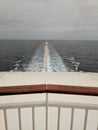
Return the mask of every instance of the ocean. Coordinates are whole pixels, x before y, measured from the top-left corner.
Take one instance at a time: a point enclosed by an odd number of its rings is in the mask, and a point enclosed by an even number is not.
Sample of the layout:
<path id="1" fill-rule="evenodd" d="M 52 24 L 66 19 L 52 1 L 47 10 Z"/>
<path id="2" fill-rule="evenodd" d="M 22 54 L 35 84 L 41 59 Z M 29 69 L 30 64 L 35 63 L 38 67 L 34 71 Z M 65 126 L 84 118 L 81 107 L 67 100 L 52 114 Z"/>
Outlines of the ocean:
<path id="1" fill-rule="evenodd" d="M 44 43 L 47 41 L 48 43 L 49 48 L 48 55 L 48 72 L 70 72 L 74 71 L 93 72 L 98 72 L 98 41 L 86 41 L 80 40 L 82 41 L 76 40 L 34 40 L 0 40 L 0 71 L 21 71 L 25 72 L 29 71 L 34 72 L 40 72 L 45 71 L 44 68 L 45 60 L 44 47 Z"/>

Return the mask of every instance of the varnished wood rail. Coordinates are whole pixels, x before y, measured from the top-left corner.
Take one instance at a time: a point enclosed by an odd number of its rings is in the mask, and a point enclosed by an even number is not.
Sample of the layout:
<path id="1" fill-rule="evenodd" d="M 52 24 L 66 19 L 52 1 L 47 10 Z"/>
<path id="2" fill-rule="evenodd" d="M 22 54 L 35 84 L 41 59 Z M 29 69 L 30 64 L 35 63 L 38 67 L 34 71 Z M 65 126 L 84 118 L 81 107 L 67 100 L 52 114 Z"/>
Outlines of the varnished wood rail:
<path id="1" fill-rule="evenodd" d="M 65 85 L 49 84 L 39 84 L 37 85 L 27 85 L 11 86 L 1 86 L 0 89 L 0 95 L 4 95 L 19 94 L 24 94 L 29 93 L 27 94 L 32 93 L 57 93 L 70 94 L 83 95 L 98 96 L 98 87 L 88 86 L 79 86 Z"/>

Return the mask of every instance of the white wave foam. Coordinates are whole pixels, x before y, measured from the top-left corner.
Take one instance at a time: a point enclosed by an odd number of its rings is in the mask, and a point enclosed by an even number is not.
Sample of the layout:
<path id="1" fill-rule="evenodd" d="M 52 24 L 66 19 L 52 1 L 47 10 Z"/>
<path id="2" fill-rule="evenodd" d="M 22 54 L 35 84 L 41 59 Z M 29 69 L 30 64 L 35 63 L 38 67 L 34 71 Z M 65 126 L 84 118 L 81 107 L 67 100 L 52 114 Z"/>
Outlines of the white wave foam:
<path id="1" fill-rule="evenodd" d="M 64 64 L 62 59 L 58 52 L 57 52 L 55 48 L 54 49 L 52 45 L 49 45 L 49 69 L 47 70 L 51 71 L 52 70 L 54 72 L 67 72 L 68 70 L 68 69 Z"/>
<path id="2" fill-rule="evenodd" d="M 25 71 L 29 71 L 38 72 L 44 71 L 44 66 L 43 68 L 44 64 L 44 54 L 43 45 L 40 45 L 37 49 L 33 57 L 32 58 L 32 59 L 29 64 L 27 68 L 25 68 Z"/>
<path id="3" fill-rule="evenodd" d="M 72 63 L 75 68 L 75 70 L 77 73 L 80 63 L 76 61 L 75 57 L 71 57 L 67 59 Z"/>
<path id="4" fill-rule="evenodd" d="M 56 49 L 53 48 L 53 46 L 48 44 L 49 45 L 48 48 L 48 56 L 47 61 L 48 59 L 47 71 L 50 72 L 68 72 L 68 68 L 64 65 L 63 61 L 59 54 L 56 50 Z M 25 71 L 40 72 L 45 72 L 45 55 L 44 44 L 43 44 L 41 45 L 40 45 L 36 51 L 34 56 L 33 56 L 31 61 L 28 66 L 25 70 Z"/>

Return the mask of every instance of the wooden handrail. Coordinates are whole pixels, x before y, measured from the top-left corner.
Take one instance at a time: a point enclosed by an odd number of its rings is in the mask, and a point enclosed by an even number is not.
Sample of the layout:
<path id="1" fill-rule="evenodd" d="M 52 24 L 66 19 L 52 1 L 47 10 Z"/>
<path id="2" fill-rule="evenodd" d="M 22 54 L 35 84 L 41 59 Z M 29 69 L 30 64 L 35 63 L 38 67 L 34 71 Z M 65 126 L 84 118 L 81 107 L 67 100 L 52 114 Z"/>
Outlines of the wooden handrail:
<path id="1" fill-rule="evenodd" d="M 68 94 L 83 95 L 98 96 L 98 87 L 88 86 L 79 86 L 63 85 L 49 84 L 45 85 L 47 84 L 39 84 L 37 85 L 29 85 L 13 86 L 4 86 L 0 87 L 0 95 L 7 95 L 18 94 L 33 93 L 46 93 L 44 92 L 53 93 L 59 93 Z"/>
<path id="2" fill-rule="evenodd" d="M 54 85 L 50 84 L 52 85 L 48 85 L 48 92 L 55 93 L 61 93 L 70 94 L 83 95 L 97 96 L 98 96 L 98 87 L 94 87 L 84 86 L 78 86 L 64 85 Z"/>
<path id="3" fill-rule="evenodd" d="M 46 85 L 44 84 L 40 84 L 42 85 L 28 85 L 14 86 L 7 86 L 3 87 L 5 86 L 1 87 L 0 88 L 0 95 L 6 95 L 19 94 L 32 93 L 44 93 L 45 91 Z"/>

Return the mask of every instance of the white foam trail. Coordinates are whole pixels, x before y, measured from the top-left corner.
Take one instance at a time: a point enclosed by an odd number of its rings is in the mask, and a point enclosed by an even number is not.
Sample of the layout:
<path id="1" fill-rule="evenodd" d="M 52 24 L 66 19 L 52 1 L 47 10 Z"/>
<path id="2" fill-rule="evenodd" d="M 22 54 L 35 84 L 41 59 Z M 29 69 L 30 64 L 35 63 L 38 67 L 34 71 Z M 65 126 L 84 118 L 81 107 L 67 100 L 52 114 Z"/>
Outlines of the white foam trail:
<path id="1" fill-rule="evenodd" d="M 47 44 L 49 45 L 48 48 L 48 56 L 47 60 L 48 60 L 47 72 L 68 72 L 68 68 L 64 65 L 63 61 L 59 54 L 53 47 L 54 46 Z M 45 72 L 45 55 L 44 44 L 43 44 L 41 45 L 40 45 L 36 51 L 34 56 L 33 56 L 31 61 L 28 66 L 25 70 L 25 71 L 40 72 Z"/>
<path id="2" fill-rule="evenodd" d="M 33 57 L 32 58 L 32 59 L 28 66 L 25 70 L 28 71 L 39 72 L 44 71 L 44 66 L 43 68 L 44 64 L 44 53 L 43 44 L 39 46 L 36 51 Z"/>
<path id="3" fill-rule="evenodd" d="M 55 50 L 52 45 L 49 45 L 49 62 L 48 71 L 51 72 L 51 71 L 54 72 L 68 72 L 68 68 L 65 66 L 61 57 L 57 51 L 56 52 L 56 48 Z"/>
<path id="4" fill-rule="evenodd" d="M 77 73 L 80 63 L 76 61 L 75 57 L 71 57 L 67 59 L 72 63 L 75 68 L 74 71 L 76 71 Z"/>

